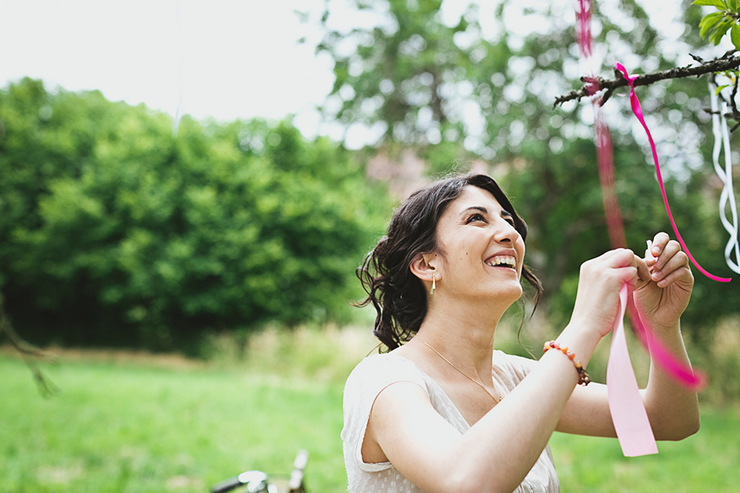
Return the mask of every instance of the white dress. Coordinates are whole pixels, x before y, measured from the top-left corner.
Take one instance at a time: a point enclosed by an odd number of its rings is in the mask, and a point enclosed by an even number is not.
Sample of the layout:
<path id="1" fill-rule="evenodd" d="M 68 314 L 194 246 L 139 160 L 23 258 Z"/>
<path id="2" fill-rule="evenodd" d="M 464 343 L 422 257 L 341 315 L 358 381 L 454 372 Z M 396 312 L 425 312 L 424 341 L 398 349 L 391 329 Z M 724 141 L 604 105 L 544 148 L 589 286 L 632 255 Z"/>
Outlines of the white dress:
<path id="1" fill-rule="evenodd" d="M 461 433 L 465 433 L 470 427 L 460 412 L 438 384 L 410 360 L 392 353 L 370 355 L 357 365 L 347 380 L 344 392 L 344 427 L 341 433 L 345 463 L 348 479 L 348 490 L 352 493 L 416 493 L 422 491 L 396 470 L 390 462 L 376 463 L 366 463 L 362 461 L 361 449 L 372 406 L 378 394 L 390 384 L 402 381 L 416 383 L 426 392 L 435 410 L 447 421 Z M 559 492 L 560 488 L 551 453 L 548 445 L 523 481 L 514 493 L 548 493 Z M 508 355 L 500 351 L 494 351 L 493 377 L 505 396 L 526 376 L 532 361 L 516 356 Z"/>

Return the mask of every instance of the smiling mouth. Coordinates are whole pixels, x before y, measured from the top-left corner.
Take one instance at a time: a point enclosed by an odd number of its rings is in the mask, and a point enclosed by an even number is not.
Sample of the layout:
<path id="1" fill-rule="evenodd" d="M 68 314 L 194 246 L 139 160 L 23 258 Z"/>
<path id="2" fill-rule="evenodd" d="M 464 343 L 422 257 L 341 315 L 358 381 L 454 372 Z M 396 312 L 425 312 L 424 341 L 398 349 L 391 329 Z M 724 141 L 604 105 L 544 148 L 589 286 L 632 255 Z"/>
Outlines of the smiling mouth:
<path id="1" fill-rule="evenodd" d="M 493 267 L 506 267 L 516 269 L 516 261 L 515 257 L 511 256 L 496 256 L 491 259 L 485 262 L 486 265 Z"/>

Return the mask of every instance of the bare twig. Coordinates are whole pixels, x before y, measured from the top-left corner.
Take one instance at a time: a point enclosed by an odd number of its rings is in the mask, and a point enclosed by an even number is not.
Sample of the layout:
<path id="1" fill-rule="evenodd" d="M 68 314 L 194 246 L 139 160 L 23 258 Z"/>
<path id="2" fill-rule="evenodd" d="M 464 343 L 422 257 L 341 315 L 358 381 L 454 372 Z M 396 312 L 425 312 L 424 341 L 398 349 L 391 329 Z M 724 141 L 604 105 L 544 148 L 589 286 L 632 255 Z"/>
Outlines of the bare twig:
<path id="1" fill-rule="evenodd" d="M 734 115 L 738 115 L 738 109 L 736 105 L 735 99 L 737 94 L 738 88 L 738 82 L 740 78 L 736 77 L 734 81 L 733 88 L 730 99 L 730 104 Z M 735 118 L 736 120 L 739 118 Z"/>
<path id="2" fill-rule="evenodd" d="M 710 74 L 710 83 L 714 86 L 718 96 L 721 101 L 730 106 L 731 111 L 713 111 L 709 108 L 705 108 L 702 110 L 711 115 L 714 114 L 723 116 L 727 119 L 734 119 L 737 123 L 730 129 L 730 133 L 734 132 L 736 129 L 740 128 L 740 112 L 737 107 L 736 100 L 738 89 L 738 84 L 740 81 L 740 77 L 733 77 L 733 89 L 728 102 L 724 94 L 719 90 L 720 86 L 716 80 L 716 74 Z"/>
<path id="3" fill-rule="evenodd" d="M 661 80 L 699 76 L 710 73 L 714 73 L 737 69 L 740 65 L 740 56 L 735 56 L 734 50 L 726 53 L 721 57 L 706 61 L 701 61 L 699 65 L 691 65 L 658 72 L 638 75 L 634 81 L 635 86 L 649 85 Z M 568 101 L 575 100 L 579 101 L 584 97 L 592 95 L 599 91 L 605 91 L 600 103 L 604 104 L 615 89 L 629 85 L 627 81 L 619 72 L 615 79 L 606 79 L 598 77 L 592 79 L 581 78 L 586 84 L 579 89 L 555 98 L 554 107 Z M 703 59 L 693 56 L 696 61 Z"/>
<path id="4" fill-rule="evenodd" d="M 49 397 L 58 392 L 58 389 L 49 378 L 45 376 L 39 367 L 38 363 L 40 360 L 47 361 L 54 361 L 54 356 L 33 346 L 22 339 L 15 331 L 7 319 L 4 308 L 4 299 L 0 293 L 0 336 L 4 335 L 9 339 L 11 344 L 20 354 L 31 371 L 42 396 Z"/>

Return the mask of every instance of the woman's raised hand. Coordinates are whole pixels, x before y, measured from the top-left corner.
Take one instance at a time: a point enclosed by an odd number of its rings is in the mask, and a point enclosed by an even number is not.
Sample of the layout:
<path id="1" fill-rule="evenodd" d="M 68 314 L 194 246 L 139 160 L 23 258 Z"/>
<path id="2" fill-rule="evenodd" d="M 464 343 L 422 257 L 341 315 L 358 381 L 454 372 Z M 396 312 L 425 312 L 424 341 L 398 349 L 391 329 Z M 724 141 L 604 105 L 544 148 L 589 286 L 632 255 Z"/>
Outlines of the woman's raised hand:
<path id="1" fill-rule="evenodd" d="M 637 288 L 634 293 L 635 301 L 641 314 L 650 326 L 656 329 L 668 329 L 676 326 L 681 315 L 688 305 L 694 283 L 694 279 L 690 269 L 688 256 L 682 251 L 678 242 L 670 239 L 666 233 L 661 232 L 656 234 L 646 254 L 644 261 L 651 270 L 650 282 L 646 282 Z"/>
<path id="2" fill-rule="evenodd" d="M 623 284 L 628 283 L 634 290 L 634 298 L 640 312 L 650 326 L 659 329 L 667 329 L 677 326 L 679 318 L 688 304 L 693 286 L 694 279 L 689 267 L 687 255 L 682 251 L 678 242 L 671 240 L 666 233 L 661 232 L 655 236 L 643 260 L 627 249 L 615 249 L 581 265 L 577 298 L 571 322 L 586 327 L 593 327 L 601 338 L 612 329 L 620 307 L 618 294 Z"/>
<path id="3" fill-rule="evenodd" d="M 644 287 L 645 283 L 649 281 L 650 275 L 646 262 L 635 255 L 630 249 L 615 249 L 584 263 L 581 267 L 576 302 L 570 324 L 576 324 L 585 327 L 591 327 L 597 331 L 599 337 L 603 337 L 612 329 L 619 310 L 619 290 L 626 283 L 637 289 Z"/>

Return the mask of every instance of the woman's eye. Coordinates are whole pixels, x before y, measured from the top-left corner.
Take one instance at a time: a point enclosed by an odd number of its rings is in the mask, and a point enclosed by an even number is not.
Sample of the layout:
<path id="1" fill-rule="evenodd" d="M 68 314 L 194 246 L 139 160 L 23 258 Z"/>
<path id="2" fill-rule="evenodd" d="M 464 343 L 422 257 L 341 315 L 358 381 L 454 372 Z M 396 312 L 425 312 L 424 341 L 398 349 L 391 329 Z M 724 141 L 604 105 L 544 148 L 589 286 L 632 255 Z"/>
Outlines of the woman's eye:
<path id="1" fill-rule="evenodd" d="M 485 221 L 485 219 L 481 214 L 475 213 L 477 214 L 472 214 L 468 219 L 466 223 L 467 224 L 468 224 L 475 221 Z"/>
<path id="2" fill-rule="evenodd" d="M 512 215 L 506 211 L 503 211 L 501 215 L 502 218 L 512 226 L 514 227 L 516 226 L 513 215 Z"/>

